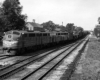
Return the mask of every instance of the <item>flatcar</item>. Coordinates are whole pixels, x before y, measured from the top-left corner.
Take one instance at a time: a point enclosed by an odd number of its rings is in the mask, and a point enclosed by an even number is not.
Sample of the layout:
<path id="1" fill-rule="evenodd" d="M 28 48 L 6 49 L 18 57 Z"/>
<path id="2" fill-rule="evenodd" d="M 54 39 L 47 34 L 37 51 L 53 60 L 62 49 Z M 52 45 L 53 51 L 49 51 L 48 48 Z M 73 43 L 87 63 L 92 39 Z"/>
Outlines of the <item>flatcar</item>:
<path id="1" fill-rule="evenodd" d="M 24 53 L 25 50 L 40 48 L 48 45 L 52 45 L 60 43 L 65 41 L 69 39 L 70 37 L 68 33 L 66 32 L 36 32 L 24 31 L 12 30 L 4 33 L 6 34 L 4 35 L 2 40 L 3 44 L 3 48 L 4 52 L 7 52 L 9 54 L 14 54 L 12 55 L 19 54 L 20 52 L 23 53 Z"/>

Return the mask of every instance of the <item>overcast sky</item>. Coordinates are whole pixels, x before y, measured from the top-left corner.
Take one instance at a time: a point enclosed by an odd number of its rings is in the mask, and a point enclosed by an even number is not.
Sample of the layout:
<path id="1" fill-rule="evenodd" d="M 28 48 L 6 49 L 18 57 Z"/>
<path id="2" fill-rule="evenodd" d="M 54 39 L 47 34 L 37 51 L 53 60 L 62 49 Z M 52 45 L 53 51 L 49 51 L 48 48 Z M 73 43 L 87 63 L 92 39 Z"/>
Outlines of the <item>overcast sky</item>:
<path id="1" fill-rule="evenodd" d="M 63 21 L 63 23 L 64 27 L 67 23 L 73 23 L 77 26 L 81 26 L 82 27 L 86 30 L 90 30 L 94 28 L 97 23 L 97 20 L 100 15 L 100 0 L 20 0 L 21 4 L 23 7 L 23 12 L 25 15 L 26 13 L 28 17 L 28 21 L 32 21 L 32 19 L 35 19 L 37 23 L 41 23 L 40 24 L 44 22 L 46 22 L 50 20 L 57 24 L 60 24 L 61 25 Z"/>

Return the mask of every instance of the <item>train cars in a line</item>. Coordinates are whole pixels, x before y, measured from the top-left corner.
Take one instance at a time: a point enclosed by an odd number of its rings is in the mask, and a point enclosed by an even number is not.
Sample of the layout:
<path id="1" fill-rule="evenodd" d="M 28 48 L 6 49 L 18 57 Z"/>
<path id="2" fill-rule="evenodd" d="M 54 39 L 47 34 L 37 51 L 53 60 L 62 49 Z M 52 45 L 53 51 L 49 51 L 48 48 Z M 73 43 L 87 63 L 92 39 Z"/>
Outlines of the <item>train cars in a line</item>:
<path id="1" fill-rule="evenodd" d="M 17 51 L 17 53 L 22 52 L 24 52 L 24 50 L 33 49 L 40 48 L 38 47 L 43 47 L 47 45 L 52 45 L 63 42 L 69 39 L 70 38 L 68 33 L 66 32 L 34 32 L 24 31 L 12 30 L 4 33 L 6 34 L 3 36 L 3 41 L 2 39 L 3 43 L 3 50 L 6 51 L 11 54 L 16 54 Z"/>
<path id="2" fill-rule="evenodd" d="M 13 55 L 17 53 L 19 54 L 20 53 L 24 53 L 26 49 L 28 52 L 30 49 L 33 50 L 41 48 L 48 46 L 52 46 L 57 44 L 60 43 L 64 43 L 72 40 L 76 40 L 83 37 L 88 34 L 88 33 L 84 31 L 77 33 L 79 32 L 74 32 L 74 34 L 66 32 L 40 32 L 24 31 L 13 30 L 9 31 L 5 32 L 5 33 L 2 40 L 3 45 L 3 49 L 5 53 L 6 52 L 9 54 L 13 54 Z"/>

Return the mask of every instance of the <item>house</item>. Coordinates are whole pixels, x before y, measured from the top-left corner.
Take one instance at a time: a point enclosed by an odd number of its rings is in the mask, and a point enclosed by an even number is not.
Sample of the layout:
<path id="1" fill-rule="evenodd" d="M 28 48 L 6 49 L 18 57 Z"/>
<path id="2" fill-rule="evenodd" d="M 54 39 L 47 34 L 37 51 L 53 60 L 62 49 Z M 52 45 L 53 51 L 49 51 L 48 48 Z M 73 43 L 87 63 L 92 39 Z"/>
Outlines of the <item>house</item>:
<path id="1" fill-rule="evenodd" d="M 34 22 L 27 22 L 26 25 L 27 30 L 30 31 L 32 31 L 39 32 L 37 31 L 41 32 L 45 32 L 45 31 L 42 25 L 39 24 Z"/>

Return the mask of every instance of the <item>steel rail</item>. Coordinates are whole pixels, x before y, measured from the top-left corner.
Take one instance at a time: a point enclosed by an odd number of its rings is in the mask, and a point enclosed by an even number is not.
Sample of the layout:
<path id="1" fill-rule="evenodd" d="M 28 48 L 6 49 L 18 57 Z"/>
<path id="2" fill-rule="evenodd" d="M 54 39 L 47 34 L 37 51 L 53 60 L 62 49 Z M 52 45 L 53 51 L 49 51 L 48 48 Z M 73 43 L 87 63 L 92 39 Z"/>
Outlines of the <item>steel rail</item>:
<path id="1" fill-rule="evenodd" d="M 11 73 L 15 74 L 14 73 L 19 71 L 23 69 L 23 67 L 30 64 L 38 59 L 40 59 L 40 57 L 35 57 L 37 58 L 32 59 L 27 62 L 26 62 L 20 66 L 18 67 L 17 68 L 14 64 L 13 67 L 9 67 L 10 69 L 10 70 L 7 68 L 0 71 L 0 73 L 3 73 L 1 74 L 0 75 L 0 77 L 1 79 L 6 78 L 6 77 L 11 75 Z M 49 54 L 58 50 L 61 48 L 57 49 L 54 49 L 54 51 L 51 51 Z M 47 55 L 49 55 L 47 54 L 41 57 L 42 58 Z M 8 71 L 6 73 L 4 71 Z M 32 56 L 31 58 L 33 58 Z M 26 60 L 25 59 L 25 61 L 26 61 Z M 32 62 L 31 63 L 31 61 L 32 61 Z M 7 69 L 8 70 L 6 70 L 6 69 Z M 13 72 L 14 71 L 16 72 Z"/>

